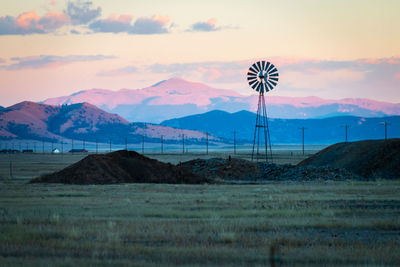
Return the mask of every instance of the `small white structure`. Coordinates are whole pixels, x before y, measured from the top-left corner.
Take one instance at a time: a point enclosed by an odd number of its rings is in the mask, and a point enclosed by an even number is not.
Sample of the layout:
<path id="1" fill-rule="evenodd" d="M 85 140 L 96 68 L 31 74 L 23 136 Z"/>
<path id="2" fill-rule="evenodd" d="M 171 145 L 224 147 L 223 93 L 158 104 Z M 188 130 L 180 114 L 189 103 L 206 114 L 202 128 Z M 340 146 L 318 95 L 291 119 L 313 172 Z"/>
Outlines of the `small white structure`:
<path id="1" fill-rule="evenodd" d="M 54 148 L 51 153 L 54 154 L 59 154 L 60 152 L 61 151 L 57 148 Z"/>

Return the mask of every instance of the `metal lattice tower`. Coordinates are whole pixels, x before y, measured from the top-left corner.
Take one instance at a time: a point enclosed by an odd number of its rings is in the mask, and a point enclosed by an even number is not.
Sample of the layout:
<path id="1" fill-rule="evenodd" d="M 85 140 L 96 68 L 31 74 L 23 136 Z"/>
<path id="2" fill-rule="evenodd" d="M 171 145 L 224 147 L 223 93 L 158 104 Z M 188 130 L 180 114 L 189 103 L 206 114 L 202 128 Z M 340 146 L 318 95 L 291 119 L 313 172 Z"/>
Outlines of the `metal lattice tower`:
<path id="1" fill-rule="evenodd" d="M 252 153 L 252 161 L 254 158 L 256 152 L 257 161 L 260 156 L 260 144 L 261 146 L 264 138 L 265 154 L 265 160 L 268 161 L 268 151 L 269 149 L 270 159 L 272 162 L 272 153 L 270 136 L 268 123 L 268 119 L 264 95 L 264 93 L 268 92 L 274 88 L 277 85 L 279 77 L 278 70 L 274 65 L 267 61 L 258 61 L 251 66 L 248 71 L 247 75 L 247 79 L 251 88 L 259 92 L 259 96 L 258 100 L 257 111 L 254 135 Z M 262 133 L 265 136 L 262 139 Z"/>

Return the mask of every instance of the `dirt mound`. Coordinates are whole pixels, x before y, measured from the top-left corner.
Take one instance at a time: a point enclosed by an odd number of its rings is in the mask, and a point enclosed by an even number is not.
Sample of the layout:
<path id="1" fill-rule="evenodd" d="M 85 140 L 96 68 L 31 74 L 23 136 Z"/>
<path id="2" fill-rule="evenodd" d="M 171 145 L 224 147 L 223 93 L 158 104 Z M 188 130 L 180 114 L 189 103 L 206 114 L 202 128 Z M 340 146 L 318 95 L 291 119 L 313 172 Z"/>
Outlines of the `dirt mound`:
<path id="1" fill-rule="evenodd" d="M 346 143 L 340 143 L 330 146 L 298 164 L 298 166 L 329 166 L 335 168 L 343 168 L 356 174 L 368 178 L 375 178 L 396 179 L 400 179 L 400 139 L 391 139 L 387 140 L 370 140 Z"/>
<path id="2" fill-rule="evenodd" d="M 160 162 L 146 157 L 133 151 L 122 150 L 106 154 L 90 155 L 78 162 L 58 172 L 41 176 L 32 180 L 31 183 L 37 183 L 41 182 L 46 183 L 83 184 L 106 184 L 129 183 L 148 183 L 197 184 L 209 182 L 207 178 L 198 176 L 186 168 Z"/>

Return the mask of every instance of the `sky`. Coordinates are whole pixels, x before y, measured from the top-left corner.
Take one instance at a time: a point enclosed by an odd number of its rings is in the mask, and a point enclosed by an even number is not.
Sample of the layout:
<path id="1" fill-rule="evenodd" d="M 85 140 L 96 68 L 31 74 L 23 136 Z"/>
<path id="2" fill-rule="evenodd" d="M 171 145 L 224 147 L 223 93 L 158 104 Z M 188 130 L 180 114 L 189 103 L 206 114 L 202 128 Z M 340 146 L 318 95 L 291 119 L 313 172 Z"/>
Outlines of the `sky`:
<path id="1" fill-rule="evenodd" d="M 249 88 L 246 79 L 247 70 L 252 63 L 259 60 L 268 60 L 278 68 L 281 77 L 278 86 L 267 94 L 283 96 L 317 96 L 331 99 L 354 98 L 367 98 L 400 104 L 400 1 L 396 0 L 301 0 L 268 1 L 254 0 L 201 0 L 150 0 L 146 1 L 130 0 L 98 0 L 88 1 L 70 0 L 0 0 L 0 105 L 8 106 L 24 100 L 38 101 L 93 88 L 116 90 L 123 88 L 136 89 L 146 87 L 165 79 L 178 77 L 195 82 L 201 82 L 216 88 L 231 89 L 246 95 L 256 93 Z"/>

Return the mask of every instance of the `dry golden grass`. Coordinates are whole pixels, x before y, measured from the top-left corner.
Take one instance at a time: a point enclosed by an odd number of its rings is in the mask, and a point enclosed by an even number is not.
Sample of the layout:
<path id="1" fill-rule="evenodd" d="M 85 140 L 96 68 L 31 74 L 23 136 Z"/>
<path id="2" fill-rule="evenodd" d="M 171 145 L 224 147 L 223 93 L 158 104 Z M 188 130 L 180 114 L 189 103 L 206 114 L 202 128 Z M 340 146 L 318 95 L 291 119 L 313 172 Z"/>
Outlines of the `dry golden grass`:
<path id="1" fill-rule="evenodd" d="M 261 185 L 184 185 L 128 184 L 101 186 L 27 184 L 28 178 L 63 167 L 77 160 L 79 156 L 35 156 L 19 159 L 24 165 L 15 164 L 15 179 L 0 181 L 0 266 L 24 265 L 29 266 L 73 266 L 138 265 L 142 266 L 203 265 L 270 265 L 272 251 L 274 263 L 286 265 L 319 265 L 338 266 L 348 265 L 381 266 L 400 266 L 400 181 L 351 182 L 272 182 Z M 7 163 L 9 158 L 0 156 L 0 175 L 7 177 Z"/>

